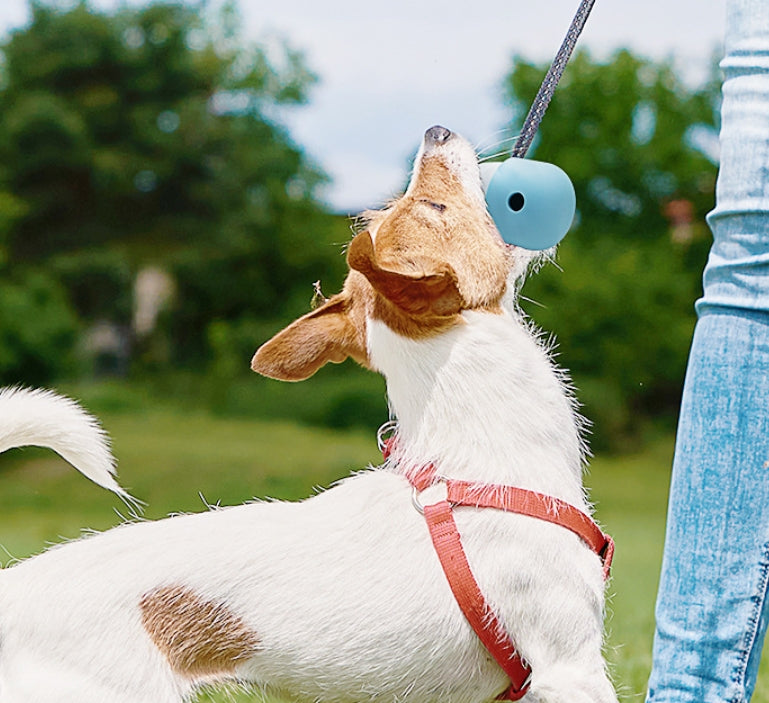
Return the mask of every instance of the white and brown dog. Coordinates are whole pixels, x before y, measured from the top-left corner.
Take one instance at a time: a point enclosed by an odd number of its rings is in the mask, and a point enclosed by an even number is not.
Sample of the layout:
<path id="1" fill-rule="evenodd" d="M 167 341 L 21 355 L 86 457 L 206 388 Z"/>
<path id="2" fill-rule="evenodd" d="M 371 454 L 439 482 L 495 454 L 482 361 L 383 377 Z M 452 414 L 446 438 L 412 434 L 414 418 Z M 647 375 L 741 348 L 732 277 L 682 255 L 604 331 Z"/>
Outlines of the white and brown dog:
<path id="1" fill-rule="evenodd" d="M 509 685 L 506 674 L 484 648 L 458 606 L 442 570 L 422 515 L 414 507 L 409 476 L 429 463 L 445 478 L 512 485 L 540 492 L 589 512 L 581 481 L 583 458 L 579 421 L 562 377 L 517 310 L 514 294 L 529 255 L 504 244 L 486 211 L 476 155 L 463 138 L 437 127 L 427 131 L 406 193 L 384 210 L 370 215 L 367 229 L 352 240 L 347 256 L 351 270 L 342 291 L 260 347 L 251 364 L 257 372 L 285 380 L 305 379 L 327 362 L 352 358 L 384 375 L 398 432 L 383 466 L 363 471 L 301 503 L 265 502 L 123 526 L 58 547 L 0 572 L 0 703 L 179 703 L 204 684 L 237 681 L 306 701 L 474 703 L 493 699 Z M 547 522 L 498 510 L 456 508 L 456 521 L 472 571 L 493 613 L 533 671 L 525 701 L 584 703 L 617 701 L 601 658 L 604 579 L 601 559 L 572 532 Z M 37 428 L 51 425 L 41 414 L 22 427 L 0 407 L 0 437 L 10 435 L 4 446 L 40 442 Z M 428 503 L 445 489 L 440 484 L 423 490 L 418 502 Z M 94 476 L 108 484 L 109 466 Z M 72 441 L 90 441 L 73 431 Z"/>

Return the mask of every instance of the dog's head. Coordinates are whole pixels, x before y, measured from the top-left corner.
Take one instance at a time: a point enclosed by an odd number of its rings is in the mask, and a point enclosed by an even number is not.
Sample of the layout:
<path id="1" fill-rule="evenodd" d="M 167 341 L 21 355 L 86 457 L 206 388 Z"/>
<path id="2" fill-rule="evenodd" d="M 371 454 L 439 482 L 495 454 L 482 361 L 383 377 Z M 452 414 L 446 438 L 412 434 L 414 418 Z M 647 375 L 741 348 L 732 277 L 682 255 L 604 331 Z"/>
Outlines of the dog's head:
<path id="1" fill-rule="evenodd" d="M 428 338 L 462 322 L 462 311 L 481 310 L 498 313 L 516 258 L 502 240 L 487 211 L 475 151 L 465 140 L 441 126 L 428 129 L 415 161 L 413 176 L 404 195 L 383 210 L 368 214 L 368 227 L 352 239 L 346 257 L 350 269 L 343 290 L 312 312 L 306 314 L 263 345 L 252 358 L 252 369 L 271 378 L 295 381 L 309 377 L 327 362 L 341 362 L 349 356 L 365 366 L 371 367 L 367 341 L 367 319 L 380 320 L 397 333 L 412 338 Z"/>

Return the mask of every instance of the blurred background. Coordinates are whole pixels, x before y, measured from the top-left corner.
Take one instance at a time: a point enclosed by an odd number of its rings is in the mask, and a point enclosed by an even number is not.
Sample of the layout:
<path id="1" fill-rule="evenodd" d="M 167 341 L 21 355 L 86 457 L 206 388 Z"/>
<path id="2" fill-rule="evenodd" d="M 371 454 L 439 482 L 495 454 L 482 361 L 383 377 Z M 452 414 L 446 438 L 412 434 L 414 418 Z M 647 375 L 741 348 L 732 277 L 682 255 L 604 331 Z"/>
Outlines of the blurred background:
<path id="1" fill-rule="evenodd" d="M 249 359 L 259 344 L 310 307 L 315 280 L 328 296 L 340 288 L 345 272 L 343 252 L 357 211 L 379 206 L 403 187 L 423 131 L 436 122 L 466 134 L 483 154 L 504 158 L 577 7 L 577 0 L 528 5 L 498 0 L 430 5 L 394 0 L 385 7 L 351 2 L 98 2 L 5 0 L 0 9 L 0 384 L 47 385 L 78 397 L 101 418 L 114 440 L 124 483 L 149 504 L 149 517 L 262 495 L 296 499 L 377 457 L 372 431 L 388 418 L 383 380 L 349 363 L 326 368 L 303 384 L 278 384 L 249 372 Z M 578 215 L 556 261 L 525 283 L 523 306 L 536 323 L 557 339 L 557 360 L 571 371 L 597 456 L 589 481 L 600 517 L 618 541 L 611 656 L 623 699 L 640 700 L 648 671 L 653 603 L 664 522 L 666 488 L 675 421 L 709 235 L 704 218 L 712 204 L 718 158 L 719 58 L 725 1 L 599 0 L 528 156 L 557 164 L 571 176 L 577 193 Z M 0 459 L 0 541 L 10 562 L 85 527 L 104 528 L 119 521 L 108 506 L 114 503 L 49 456 L 27 451 Z M 760 684 L 755 700 L 769 700 Z"/>
<path id="2" fill-rule="evenodd" d="M 350 368 L 326 370 L 316 383 L 288 390 L 249 374 L 248 361 L 256 346 L 286 321 L 308 310 L 314 280 L 329 294 L 339 289 L 344 273 L 343 245 L 350 239 L 350 213 L 380 205 L 406 182 L 411 157 L 425 128 L 437 122 L 464 133 L 486 153 L 504 153 L 516 132 L 578 3 L 559 1 L 558 10 L 521 17 L 510 3 L 489 2 L 471 13 L 448 4 L 438 12 L 395 5 L 387 19 L 341 4 L 284 3 L 294 12 L 226 2 L 128 4 L 8 1 L 0 56 L 0 383 L 38 384 L 110 379 L 231 414 L 282 416 L 338 427 L 378 425 L 385 416 L 380 381 Z M 682 3 L 689 29 L 659 19 L 662 3 L 647 3 L 642 16 L 616 14 L 618 3 L 598 3 L 529 156 L 558 164 L 574 179 L 579 209 L 575 226 L 560 250 L 559 264 L 532 278 L 524 291 L 530 316 L 558 338 L 559 360 L 571 370 L 593 428 L 593 447 L 621 449 L 636 441 L 649 425 L 673 426 L 703 264 L 710 241 L 703 217 L 712 204 L 717 159 L 718 47 L 721 14 L 717 3 Z M 291 33 L 307 38 L 307 23 L 318 22 L 309 47 L 331 74 L 331 88 Z M 619 37 L 631 37 L 657 56 L 615 45 Z M 346 167 L 341 186 L 328 175 L 327 158 L 336 172 Z M 530 24 L 544 27 L 536 42 Z"/>

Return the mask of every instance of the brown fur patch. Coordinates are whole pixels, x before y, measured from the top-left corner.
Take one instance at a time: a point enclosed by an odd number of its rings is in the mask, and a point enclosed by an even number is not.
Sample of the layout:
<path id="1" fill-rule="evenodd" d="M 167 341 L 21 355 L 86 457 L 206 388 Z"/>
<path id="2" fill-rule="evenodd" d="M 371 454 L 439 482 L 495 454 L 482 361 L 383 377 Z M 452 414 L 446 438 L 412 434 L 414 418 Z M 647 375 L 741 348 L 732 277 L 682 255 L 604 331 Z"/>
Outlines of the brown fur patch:
<path id="1" fill-rule="evenodd" d="M 374 245 L 358 234 L 350 248 L 349 265 L 366 276 L 377 294 L 371 314 L 398 333 L 413 338 L 423 338 L 439 333 L 460 322 L 461 310 L 481 309 L 496 313 L 501 311 L 500 301 L 505 291 L 510 264 L 509 255 L 485 209 L 469 197 L 458 178 L 439 156 L 425 157 L 407 194 L 379 213 L 370 213 L 370 223 L 376 232 Z"/>
<path id="2" fill-rule="evenodd" d="M 145 594 L 140 603 L 142 622 L 152 641 L 165 656 L 174 671 L 191 678 L 234 672 L 237 665 L 259 650 L 259 639 L 238 616 L 231 612 L 225 604 L 204 599 L 188 588 L 181 586 L 171 586 L 157 589 Z"/>
<path id="3" fill-rule="evenodd" d="M 352 269 L 362 273 L 377 294 L 373 299 L 373 306 L 369 311 L 373 318 L 383 320 L 392 330 L 415 339 L 437 333 L 456 323 L 462 307 L 462 300 L 453 270 L 447 266 L 436 266 L 432 269 L 424 269 L 417 272 L 392 270 L 381 267 L 377 259 L 372 240 L 368 230 L 356 235 L 348 250 L 348 263 Z"/>
<path id="4" fill-rule="evenodd" d="M 298 381 L 308 378 L 327 362 L 339 363 L 350 357 L 366 367 L 369 363 L 366 345 L 366 310 L 374 293 L 363 276 L 355 272 L 350 272 L 343 291 L 329 299 L 322 306 L 298 319 L 259 348 L 252 359 L 251 366 L 252 370 L 272 378 L 289 381 Z"/>

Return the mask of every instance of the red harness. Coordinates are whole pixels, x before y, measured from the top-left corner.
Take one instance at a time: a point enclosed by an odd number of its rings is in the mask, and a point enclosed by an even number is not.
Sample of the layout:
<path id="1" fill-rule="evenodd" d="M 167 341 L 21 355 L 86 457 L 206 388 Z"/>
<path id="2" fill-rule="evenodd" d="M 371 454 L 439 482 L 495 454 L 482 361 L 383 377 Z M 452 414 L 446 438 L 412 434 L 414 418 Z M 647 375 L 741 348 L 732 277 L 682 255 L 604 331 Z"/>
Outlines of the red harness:
<path id="1" fill-rule="evenodd" d="M 470 569 L 453 514 L 454 506 L 468 506 L 478 508 L 493 508 L 532 517 L 565 527 L 579 536 L 603 560 L 604 578 L 608 578 L 614 551 L 614 543 L 611 537 L 605 534 L 589 516 L 562 500 L 513 486 L 476 483 L 443 478 L 437 475 L 434 466 L 429 465 L 408 478 L 414 488 L 414 505 L 425 517 L 436 552 L 458 605 L 482 643 L 509 677 L 511 684 L 496 700 L 517 701 L 528 692 L 532 673 L 530 666 L 517 651 L 510 635 L 500 636 L 504 629 L 485 599 Z M 418 501 L 417 493 L 437 484 L 443 484 L 448 492 L 446 498 L 433 504 L 422 506 Z M 393 439 L 383 441 L 383 452 L 385 459 L 390 453 Z"/>

